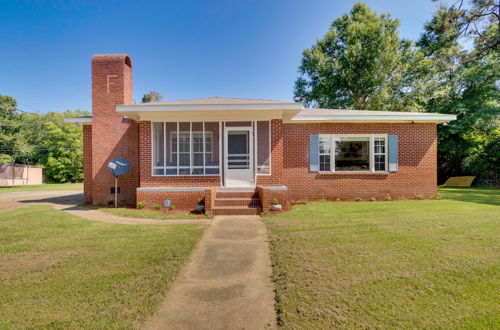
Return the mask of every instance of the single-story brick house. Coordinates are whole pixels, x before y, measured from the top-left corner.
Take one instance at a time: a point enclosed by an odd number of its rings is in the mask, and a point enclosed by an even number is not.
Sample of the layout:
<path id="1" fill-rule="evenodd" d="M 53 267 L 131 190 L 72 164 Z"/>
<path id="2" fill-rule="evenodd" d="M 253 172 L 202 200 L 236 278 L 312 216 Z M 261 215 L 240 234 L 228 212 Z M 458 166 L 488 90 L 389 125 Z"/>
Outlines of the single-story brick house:
<path id="1" fill-rule="evenodd" d="M 120 201 L 133 204 L 144 201 L 149 208 L 158 203 L 163 207 L 166 198 L 179 209 L 192 209 L 200 198 L 205 198 L 206 209 L 216 214 L 250 214 L 269 209 L 272 199 L 278 199 L 286 208 L 292 200 L 376 198 L 382 200 L 385 196 L 413 198 L 418 194 L 436 195 L 437 169 L 437 124 L 455 120 L 456 116 L 431 113 L 314 109 L 306 109 L 301 103 L 270 100 L 215 97 L 152 103 L 132 104 L 132 64 L 128 55 L 95 55 L 92 59 L 92 117 L 68 120 L 84 124 L 84 198 L 87 203 L 106 202 L 113 198 L 114 179 L 107 169 L 109 161 L 116 157 L 126 158 L 131 163 L 131 171 L 119 179 Z"/>

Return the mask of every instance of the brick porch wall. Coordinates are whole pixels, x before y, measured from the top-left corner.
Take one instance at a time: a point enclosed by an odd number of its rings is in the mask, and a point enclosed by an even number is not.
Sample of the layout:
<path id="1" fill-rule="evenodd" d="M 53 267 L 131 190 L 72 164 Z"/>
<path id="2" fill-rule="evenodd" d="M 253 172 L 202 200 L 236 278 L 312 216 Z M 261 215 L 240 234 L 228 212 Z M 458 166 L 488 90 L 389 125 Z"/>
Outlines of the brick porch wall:
<path id="1" fill-rule="evenodd" d="M 164 201 L 165 199 L 169 199 L 171 201 L 171 205 L 175 205 L 176 210 L 182 210 L 189 211 L 194 210 L 195 206 L 200 198 L 205 198 L 206 191 L 176 191 L 172 192 L 156 191 L 143 191 L 137 190 L 137 202 L 146 202 L 146 209 L 152 209 L 155 204 L 161 205 L 161 210 L 165 210 Z"/>
<path id="2" fill-rule="evenodd" d="M 283 153 L 283 184 L 288 187 L 288 193 L 291 200 L 307 199 L 311 200 L 344 198 L 350 200 L 359 197 L 366 199 L 373 197 L 382 199 L 389 194 L 393 199 L 401 196 L 414 199 L 416 194 L 424 194 L 430 196 L 436 195 L 437 175 L 437 129 L 435 124 L 355 124 L 305 123 L 303 124 L 283 124 L 283 131 L 284 148 Z M 310 134 L 397 134 L 399 138 L 399 168 L 397 172 L 393 172 L 381 174 L 375 173 L 334 173 L 322 174 L 315 172 L 309 172 L 309 138 Z"/>

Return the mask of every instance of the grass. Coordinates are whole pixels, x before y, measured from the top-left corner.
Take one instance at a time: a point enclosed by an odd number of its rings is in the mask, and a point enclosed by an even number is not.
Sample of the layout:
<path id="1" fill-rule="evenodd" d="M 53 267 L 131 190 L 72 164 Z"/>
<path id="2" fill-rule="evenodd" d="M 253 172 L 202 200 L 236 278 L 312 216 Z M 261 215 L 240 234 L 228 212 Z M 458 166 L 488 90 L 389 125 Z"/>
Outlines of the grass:
<path id="1" fill-rule="evenodd" d="M 70 328 L 117 329 L 139 327 L 155 310 L 184 263 L 200 238 L 204 229 L 204 225 L 127 225 L 103 223 L 84 220 L 48 206 L 28 206 L 16 210 L 0 213 L 0 328 Z"/>
<path id="2" fill-rule="evenodd" d="M 267 217 L 265 221 L 270 231 L 271 256 L 273 264 L 273 276 L 277 291 L 276 302 L 280 325 L 286 328 L 443 328 L 500 328 L 500 189 L 440 189 L 441 200 L 428 200 L 365 202 L 317 202 L 295 207 L 289 212 Z"/>
<path id="3" fill-rule="evenodd" d="M 0 193 L 12 192 L 25 191 L 83 191 L 83 183 L 62 183 L 64 184 L 56 183 L 44 183 L 46 184 L 36 185 L 17 186 L 13 187 L 0 187 Z"/>
<path id="4" fill-rule="evenodd" d="M 118 216 L 135 218 L 154 219 L 158 220 L 181 219 L 192 219 L 196 218 L 196 215 L 186 212 L 168 212 L 149 210 L 145 209 L 119 208 L 110 208 L 106 207 L 90 206 L 93 208 L 100 211 L 110 214 Z"/>

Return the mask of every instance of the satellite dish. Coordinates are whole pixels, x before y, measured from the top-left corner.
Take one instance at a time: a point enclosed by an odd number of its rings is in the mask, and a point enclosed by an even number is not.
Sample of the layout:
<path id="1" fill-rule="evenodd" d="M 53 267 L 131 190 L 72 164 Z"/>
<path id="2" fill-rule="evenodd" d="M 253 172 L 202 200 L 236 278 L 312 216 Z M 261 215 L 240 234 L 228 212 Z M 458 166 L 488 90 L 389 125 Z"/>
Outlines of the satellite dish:
<path id="1" fill-rule="evenodd" d="M 128 173 L 130 169 L 130 165 L 128 161 L 122 158 L 113 158 L 108 164 L 108 170 L 115 176 L 119 176 L 124 175 Z"/>
<path id="2" fill-rule="evenodd" d="M 115 185 L 114 195 L 114 199 L 115 209 L 118 205 L 118 201 L 117 203 L 118 197 L 117 198 L 118 191 L 118 176 L 124 175 L 128 173 L 130 169 L 130 165 L 128 161 L 122 158 L 113 158 L 108 164 L 108 169 L 114 177 Z"/>

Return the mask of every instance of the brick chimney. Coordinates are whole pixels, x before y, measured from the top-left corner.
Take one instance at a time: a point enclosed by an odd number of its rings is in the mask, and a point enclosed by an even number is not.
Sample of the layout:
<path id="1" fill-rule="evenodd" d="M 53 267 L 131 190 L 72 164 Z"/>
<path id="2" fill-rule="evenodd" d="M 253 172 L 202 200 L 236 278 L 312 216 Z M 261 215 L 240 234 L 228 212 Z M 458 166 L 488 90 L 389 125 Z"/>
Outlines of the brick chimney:
<path id="1" fill-rule="evenodd" d="M 118 185 L 119 189 L 118 200 L 135 205 L 136 201 L 136 190 L 139 181 L 138 174 L 138 126 L 136 122 L 130 119 L 126 119 L 116 112 L 116 105 L 132 104 L 132 67 L 130 57 L 125 54 L 108 54 L 104 55 L 93 55 L 92 60 L 92 102 L 91 171 L 86 170 L 92 173 L 91 198 L 94 204 L 101 202 L 105 203 L 114 198 L 111 190 L 114 185 L 114 178 L 107 168 L 109 161 L 114 158 L 120 157 L 130 161 L 131 169 L 129 173 L 119 178 Z"/>

